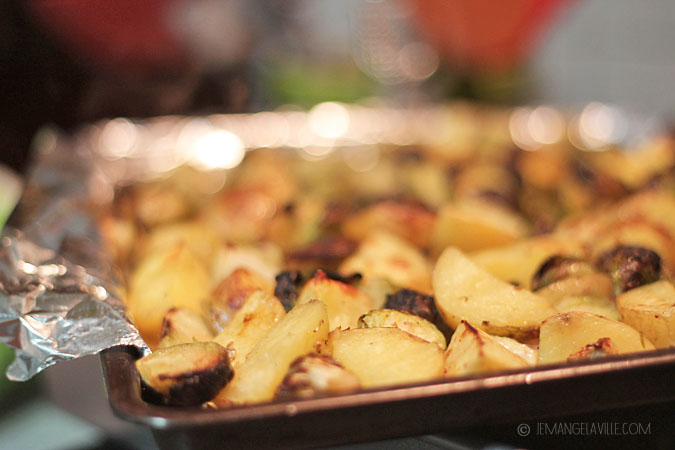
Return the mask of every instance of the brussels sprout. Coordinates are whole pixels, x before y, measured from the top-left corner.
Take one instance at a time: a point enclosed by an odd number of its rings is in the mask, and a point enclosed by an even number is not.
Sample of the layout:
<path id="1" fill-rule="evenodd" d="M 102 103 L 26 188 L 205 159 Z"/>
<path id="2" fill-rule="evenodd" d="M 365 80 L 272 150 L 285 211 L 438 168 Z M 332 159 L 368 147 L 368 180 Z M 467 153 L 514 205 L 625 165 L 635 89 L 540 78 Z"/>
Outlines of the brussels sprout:
<path id="1" fill-rule="evenodd" d="M 640 247 L 626 246 L 619 246 L 599 256 L 597 266 L 602 270 L 609 274 L 613 281 L 616 295 L 621 293 L 658 280 L 661 274 L 661 259 L 659 255 L 652 250 Z"/>
<path id="2" fill-rule="evenodd" d="M 417 291 L 410 289 L 402 289 L 395 293 L 386 296 L 386 302 L 383 308 L 391 309 L 414 314 L 425 319 L 430 322 L 434 323 L 438 320 L 439 314 L 434 302 L 433 296 L 426 295 Z"/>
<path id="3" fill-rule="evenodd" d="M 212 399 L 232 378 L 234 374 L 230 363 L 228 351 L 218 344 L 210 342 L 194 342 L 160 349 L 136 361 L 136 366 L 144 386 L 152 398 L 166 404 L 180 406 L 192 406 L 201 404 Z"/>
<path id="4" fill-rule="evenodd" d="M 298 298 L 298 287 L 303 279 L 301 272 L 294 270 L 286 271 L 280 273 L 275 277 L 276 283 L 274 294 L 282 303 L 287 312 L 294 306 Z"/>
<path id="5" fill-rule="evenodd" d="M 277 390 L 277 397 L 286 398 L 310 398 L 322 394 L 332 394 L 352 392 L 360 388 L 359 379 L 351 372 L 346 369 L 337 361 L 328 355 L 310 354 L 298 358 L 290 366 L 287 374 Z"/>
<path id="6" fill-rule="evenodd" d="M 553 255 L 542 263 L 538 270 L 534 273 L 531 285 L 533 291 L 543 288 L 559 280 L 575 275 L 584 275 L 593 273 L 594 269 L 589 263 L 574 257 L 570 257 L 562 255 Z"/>

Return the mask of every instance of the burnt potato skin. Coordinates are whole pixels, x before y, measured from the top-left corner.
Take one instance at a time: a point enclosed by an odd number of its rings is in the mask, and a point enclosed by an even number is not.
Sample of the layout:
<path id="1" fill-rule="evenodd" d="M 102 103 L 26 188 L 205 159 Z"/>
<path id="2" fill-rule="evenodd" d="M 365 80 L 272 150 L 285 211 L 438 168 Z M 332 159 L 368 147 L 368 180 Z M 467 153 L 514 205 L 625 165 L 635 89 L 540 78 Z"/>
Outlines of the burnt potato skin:
<path id="1" fill-rule="evenodd" d="M 560 280 L 572 275 L 577 275 L 588 274 L 594 272 L 593 267 L 588 263 L 578 258 L 570 257 L 562 255 L 553 255 L 542 263 L 533 276 L 531 285 L 533 291 L 540 289 Z"/>
<path id="2" fill-rule="evenodd" d="M 136 364 L 141 380 L 143 396 L 148 402 L 177 406 L 197 406 L 212 399 L 232 378 L 234 374 L 230 361 L 228 350 L 215 343 L 196 343 L 182 344 L 158 350 L 138 360 Z M 172 361 L 171 365 L 165 362 Z"/>
<path id="3" fill-rule="evenodd" d="M 628 246 L 619 246 L 606 252 L 599 257 L 596 264 L 599 269 L 609 274 L 612 279 L 616 295 L 646 284 L 656 281 L 660 278 L 662 269 L 660 256 L 652 250 L 640 247 Z"/>

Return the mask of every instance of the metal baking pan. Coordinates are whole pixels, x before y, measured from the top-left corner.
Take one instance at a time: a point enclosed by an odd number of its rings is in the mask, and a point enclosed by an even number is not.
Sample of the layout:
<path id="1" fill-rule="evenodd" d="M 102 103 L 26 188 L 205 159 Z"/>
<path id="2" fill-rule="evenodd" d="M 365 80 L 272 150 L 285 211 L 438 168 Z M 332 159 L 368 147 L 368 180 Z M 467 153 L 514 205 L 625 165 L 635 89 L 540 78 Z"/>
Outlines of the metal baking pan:
<path id="1" fill-rule="evenodd" d="M 138 355 L 133 347 L 115 347 L 102 352 L 101 359 L 110 403 L 114 412 L 124 419 L 150 427 L 159 447 L 163 449 L 267 448 L 308 448 L 460 430 L 481 425 L 550 418 L 564 415 L 598 412 L 619 408 L 675 401 L 675 348 L 637 354 L 512 371 L 479 378 L 466 377 L 424 384 L 366 391 L 345 395 L 294 401 L 286 401 L 220 410 L 160 406 L 144 402 L 140 382 L 134 363 Z"/>

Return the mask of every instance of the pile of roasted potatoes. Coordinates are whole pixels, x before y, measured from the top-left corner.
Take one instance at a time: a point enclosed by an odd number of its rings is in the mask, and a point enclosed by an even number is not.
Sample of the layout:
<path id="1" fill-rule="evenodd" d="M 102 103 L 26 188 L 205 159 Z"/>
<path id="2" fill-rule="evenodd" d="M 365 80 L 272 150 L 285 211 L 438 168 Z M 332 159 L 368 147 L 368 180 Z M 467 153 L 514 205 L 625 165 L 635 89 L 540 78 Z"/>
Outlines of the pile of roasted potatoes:
<path id="1" fill-rule="evenodd" d="M 653 138 L 639 148 L 613 148 L 587 153 L 564 143 L 526 152 L 515 147 L 500 127 L 462 143 L 462 150 L 424 146 L 374 146 L 337 149 L 322 159 L 310 161 L 289 149 L 250 150 L 240 166 L 224 173 L 199 172 L 184 166 L 161 178 L 119 189 L 112 207 L 101 213 L 101 231 L 117 266 L 129 315 L 153 352 L 135 362 L 150 400 L 165 404 L 224 407 L 340 393 L 637 352 L 675 345 L 675 156 L 675 141 L 668 136 Z M 192 187 L 211 177 L 222 184 L 210 194 Z M 362 152 L 378 162 L 370 167 L 350 165 Z"/>

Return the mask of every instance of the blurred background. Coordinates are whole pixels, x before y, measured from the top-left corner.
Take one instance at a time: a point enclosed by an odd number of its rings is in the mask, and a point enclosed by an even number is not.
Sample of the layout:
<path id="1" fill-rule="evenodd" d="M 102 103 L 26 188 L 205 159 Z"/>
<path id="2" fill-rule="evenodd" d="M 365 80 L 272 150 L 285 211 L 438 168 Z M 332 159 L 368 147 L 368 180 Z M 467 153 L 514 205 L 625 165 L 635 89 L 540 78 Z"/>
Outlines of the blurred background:
<path id="1" fill-rule="evenodd" d="M 323 101 L 362 102 L 382 101 L 401 107 L 462 99 L 503 105 L 550 104 L 565 108 L 579 108 L 590 102 L 600 102 L 670 122 L 675 114 L 675 25 L 675 3 L 668 0 L 513 0 L 349 0 L 341 2 L 323 0 L 0 0 L 0 220 L 4 220 L 21 193 L 21 175 L 30 163 L 31 142 L 36 131 L 48 123 L 69 131 L 81 124 L 106 117 L 245 112 L 284 108 L 308 108 Z M 58 374 L 48 379 L 41 375 L 27 385 L 1 381 L 0 400 L 6 406 L 0 414 L 0 448 L 153 448 L 150 439 L 137 429 L 121 441 L 102 426 L 110 421 L 110 411 L 88 410 L 92 424 L 64 413 L 42 394 L 59 381 Z M 96 407 L 106 409 L 100 378 L 96 373 L 89 386 L 79 386 L 81 396 L 99 396 Z M 69 431 L 43 441 L 30 431 L 37 423 L 45 429 Z M 0 345 L 3 372 L 13 353 Z M 61 390 L 60 397 L 77 397 L 78 391 Z"/>

